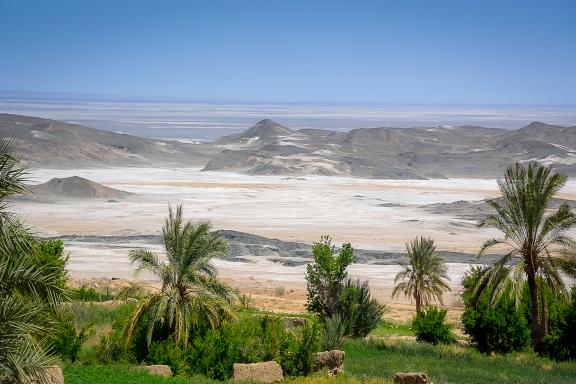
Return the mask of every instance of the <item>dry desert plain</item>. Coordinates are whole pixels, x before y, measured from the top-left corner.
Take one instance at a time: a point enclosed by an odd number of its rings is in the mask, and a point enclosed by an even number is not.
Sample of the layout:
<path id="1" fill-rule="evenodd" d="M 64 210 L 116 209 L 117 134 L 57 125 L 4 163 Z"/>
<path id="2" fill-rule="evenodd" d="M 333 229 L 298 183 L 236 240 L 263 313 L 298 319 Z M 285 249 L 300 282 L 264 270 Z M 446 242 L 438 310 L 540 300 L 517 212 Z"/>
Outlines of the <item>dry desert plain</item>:
<path id="1" fill-rule="evenodd" d="M 498 196 L 496 180 L 474 179 L 400 180 L 381 180 L 320 176 L 291 177 L 273 176 L 253 176 L 221 172 L 203 172 L 196 168 L 87 168 L 83 169 L 33 169 L 30 176 L 31 183 L 41 183 L 56 177 L 80 176 L 107 186 L 133 193 L 130 197 L 110 201 L 106 199 L 33 199 L 14 202 L 13 207 L 40 236 L 64 236 L 66 249 L 70 256 L 69 269 L 71 277 L 76 279 L 131 278 L 133 270 L 128 258 L 129 248 L 144 246 L 162 252 L 161 244 L 146 237 L 159 234 L 170 204 L 183 204 L 185 217 L 193 221 L 208 220 L 218 229 L 230 229 L 282 240 L 312 243 L 325 234 L 331 235 L 336 245 L 350 241 L 355 248 L 402 252 L 406 242 L 420 235 L 433 237 L 440 251 L 455 251 L 475 254 L 484 240 L 497 234 L 491 230 L 478 229 L 474 220 L 459 217 L 447 212 L 440 214 L 426 210 L 426 205 L 464 200 L 475 201 Z M 249 255 L 241 261 L 219 260 L 214 261 L 221 276 L 244 291 L 253 293 L 261 306 L 286 310 L 301 310 L 305 299 L 304 264 L 285 265 L 257 255 Z M 351 276 L 369 280 L 373 291 L 382 301 L 389 302 L 394 277 L 400 266 L 392 264 L 355 264 L 350 268 Z M 446 297 L 446 305 L 458 306 L 459 281 L 471 263 L 451 259 L 448 265 L 453 292 Z M 560 197 L 576 201 L 576 182 L 569 182 Z M 409 308 L 409 300 L 393 299 L 396 309 Z"/>

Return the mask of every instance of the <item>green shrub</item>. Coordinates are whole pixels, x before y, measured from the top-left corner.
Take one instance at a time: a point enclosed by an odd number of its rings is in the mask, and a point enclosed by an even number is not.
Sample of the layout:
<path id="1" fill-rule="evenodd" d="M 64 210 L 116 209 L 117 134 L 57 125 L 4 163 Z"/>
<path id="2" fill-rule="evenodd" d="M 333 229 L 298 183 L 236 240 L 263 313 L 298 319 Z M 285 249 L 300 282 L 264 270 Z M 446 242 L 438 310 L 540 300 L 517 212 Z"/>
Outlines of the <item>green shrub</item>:
<path id="1" fill-rule="evenodd" d="M 100 302 L 112 300 L 114 299 L 113 295 L 109 292 L 108 288 L 105 293 L 100 293 L 93 287 L 82 286 L 79 288 L 71 289 L 74 299 L 79 301 L 90 302 Z"/>
<path id="2" fill-rule="evenodd" d="M 543 353 L 557 360 L 565 360 L 576 359 L 576 286 L 572 286 L 571 301 L 565 300 L 557 300 L 550 306 L 549 315 L 549 333 L 543 338 Z"/>
<path id="3" fill-rule="evenodd" d="M 337 312 L 344 323 L 344 334 L 356 338 L 364 338 L 373 330 L 377 327 L 385 310 L 385 306 L 381 304 L 375 299 L 371 297 L 369 286 L 367 281 L 354 280 L 348 279 L 344 287 L 343 293 L 339 301 Z"/>
<path id="4" fill-rule="evenodd" d="M 465 306 L 465 310 L 462 316 L 462 322 L 465 333 L 469 335 L 472 342 L 480 352 L 487 353 L 493 352 L 504 353 L 523 350 L 530 344 L 530 331 L 528 322 L 522 308 L 516 308 L 515 302 L 506 294 L 501 297 L 495 305 L 489 306 L 491 291 L 487 288 L 479 297 L 475 296 L 474 288 L 485 269 L 478 267 L 473 267 L 465 276 L 463 280 L 463 298 Z"/>
<path id="5" fill-rule="evenodd" d="M 323 346 L 324 350 L 331 350 L 340 349 L 342 345 L 344 340 L 344 335 L 345 329 L 344 323 L 339 314 L 337 314 L 332 317 L 325 319 L 324 324 L 324 337 Z"/>
<path id="6" fill-rule="evenodd" d="M 95 353 L 95 357 L 98 362 L 107 364 L 113 362 L 133 362 L 140 361 L 144 358 L 142 356 L 147 353 L 146 344 L 141 342 L 137 343 L 135 342 L 130 348 L 126 348 L 123 342 L 123 330 L 126 322 L 126 318 L 118 318 L 113 321 L 111 331 L 107 334 L 101 335 L 99 344 L 96 349 Z M 144 333 L 141 329 L 138 333 Z M 140 341 L 141 337 L 136 341 Z"/>
<path id="7" fill-rule="evenodd" d="M 69 259 L 67 255 L 64 255 L 64 244 L 62 240 L 58 239 L 50 239 L 48 240 L 31 240 L 35 244 L 37 261 L 38 265 L 51 271 L 57 274 L 60 286 L 65 287 L 67 279 L 66 263 Z"/>
<path id="8" fill-rule="evenodd" d="M 454 343 L 455 339 L 449 325 L 444 321 L 447 313 L 447 309 L 441 309 L 431 306 L 418 312 L 413 321 L 412 327 L 418 341 L 424 341 L 435 345 L 439 343 L 446 344 Z"/>
<path id="9" fill-rule="evenodd" d="M 513 351 L 520 351 L 524 349 L 529 345 L 530 337 L 530 331 L 526 319 L 516 310 L 515 305 L 511 300 L 503 298 L 494 308 L 490 308 L 484 303 L 477 308 L 467 307 L 462 316 L 462 321 L 465 333 L 469 335 L 472 342 L 480 352 L 487 353 L 493 352 L 506 353 Z"/>
<path id="10" fill-rule="evenodd" d="M 92 324 L 82 325 L 75 324 L 74 318 L 71 314 L 63 317 L 59 322 L 58 326 L 51 340 L 52 350 L 54 353 L 60 355 L 63 359 L 68 360 L 73 363 L 78 359 L 83 344 L 94 334 L 94 330 Z"/>
<path id="11" fill-rule="evenodd" d="M 174 375 L 180 375 L 187 374 L 189 367 L 185 362 L 183 349 L 175 343 L 172 337 L 171 337 L 163 342 L 155 342 L 150 345 L 148 356 L 148 360 L 156 364 L 162 364 L 170 366 L 171 369 Z"/>
<path id="12" fill-rule="evenodd" d="M 283 322 L 280 317 L 262 316 L 248 316 L 235 321 L 226 321 L 219 329 L 197 328 L 190 339 L 190 344 L 184 348 L 175 345 L 171 339 L 153 343 L 149 350 L 148 361 L 155 364 L 167 364 L 178 374 L 201 374 L 207 377 L 222 380 L 228 379 L 232 372 L 233 363 L 249 363 L 273 360 L 278 362 L 282 367 L 285 375 L 292 376 L 311 373 L 313 366 L 313 355 L 320 350 L 321 332 L 317 321 L 309 321 L 295 332 L 285 330 Z"/>

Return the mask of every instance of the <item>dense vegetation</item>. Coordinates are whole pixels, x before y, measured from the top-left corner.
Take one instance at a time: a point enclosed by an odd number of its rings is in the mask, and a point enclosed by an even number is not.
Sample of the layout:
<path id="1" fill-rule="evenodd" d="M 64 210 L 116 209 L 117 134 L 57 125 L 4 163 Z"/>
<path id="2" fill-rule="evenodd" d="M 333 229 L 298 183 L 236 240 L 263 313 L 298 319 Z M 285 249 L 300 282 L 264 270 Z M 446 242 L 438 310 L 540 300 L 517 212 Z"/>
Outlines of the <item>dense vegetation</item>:
<path id="1" fill-rule="evenodd" d="M 494 246 L 507 247 L 507 253 L 487 270 L 479 280 L 476 289 L 478 297 L 485 289 L 490 291 L 490 304 L 492 305 L 505 293 L 513 297 L 518 305 L 526 280 L 530 299 L 530 321 L 532 345 L 536 352 L 542 352 L 542 342 L 547 332 L 547 323 L 548 302 L 545 298 L 546 290 L 550 290 L 553 294 L 569 298 L 567 288 L 561 273 L 572 277 L 576 276 L 576 242 L 568 236 L 568 231 L 576 226 L 576 216 L 567 203 L 563 203 L 550 214 L 550 203 L 567 181 L 567 176 L 551 172 L 550 168 L 531 163 L 527 166 L 517 163 L 506 171 L 505 177 L 498 182 L 503 201 L 487 200 L 496 213 L 489 215 L 480 223 L 480 227 L 495 228 L 503 233 L 504 237 L 487 240 L 482 246 L 479 257 Z"/>
<path id="2" fill-rule="evenodd" d="M 9 212 L 7 199 L 16 194 L 26 192 L 25 179 L 26 171 L 19 159 L 13 156 L 12 142 L 3 138 L 0 142 L 0 383 L 26 383 L 30 378 L 44 380 L 44 372 L 43 368 L 53 363 L 50 353 L 49 337 L 56 327 L 58 317 L 61 311 L 61 303 L 68 299 L 68 292 L 64 286 L 66 279 L 64 268 L 65 260 L 61 259 L 61 242 L 38 242 L 32 235 L 30 231 L 18 218 Z"/>

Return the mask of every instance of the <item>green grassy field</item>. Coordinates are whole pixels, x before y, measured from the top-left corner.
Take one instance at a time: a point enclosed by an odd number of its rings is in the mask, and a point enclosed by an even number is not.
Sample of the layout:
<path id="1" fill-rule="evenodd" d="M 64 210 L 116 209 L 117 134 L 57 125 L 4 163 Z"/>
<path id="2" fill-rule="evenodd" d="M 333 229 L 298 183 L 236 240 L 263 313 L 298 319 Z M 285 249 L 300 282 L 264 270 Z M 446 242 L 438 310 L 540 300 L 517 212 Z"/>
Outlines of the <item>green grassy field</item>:
<path id="1" fill-rule="evenodd" d="M 389 321 L 382 321 L 381 324 L 370 333 L 370 337 L 381 337 L 404 336 L 414 336 L 414 332 L 413 332 L 409 323 L 401 323 Z"/>
<path id="2" fill-rule="evenodd" d="M 156 375 L 152 375 L 135 366 L 125 365 L 71 365 L 64 368 L 65 384 L 86 384 L 90 383 L 105 384 L 116 384 L 120 383 L 133 384 L 212 384 L 217 382 L 201 376 L 197 376 L 190 378 L 184 378 L 176 377 L 168 378 Z"/>
<path id="3" fill-rule="evenodd" d="M 558 363 L 529 354 L 513 354 L 505 356 L 489 356 L 483 355 L 473 349 L 449 346 L 439 346 L 435 347 L 427 344 L 406 342 L 387 347 L 381 342 L 347 341 L 343 347 L 346 352 L 345 369 L 349 375 L 359 377 L 377 377 L 391 380 L 396 372 L 409 371 L 425 372 L 433 383 L 491 384 L 498 383 L 520 383 L 524 384 L 549 383 L 561 384 L 576 383 L 576 362 Z"/>

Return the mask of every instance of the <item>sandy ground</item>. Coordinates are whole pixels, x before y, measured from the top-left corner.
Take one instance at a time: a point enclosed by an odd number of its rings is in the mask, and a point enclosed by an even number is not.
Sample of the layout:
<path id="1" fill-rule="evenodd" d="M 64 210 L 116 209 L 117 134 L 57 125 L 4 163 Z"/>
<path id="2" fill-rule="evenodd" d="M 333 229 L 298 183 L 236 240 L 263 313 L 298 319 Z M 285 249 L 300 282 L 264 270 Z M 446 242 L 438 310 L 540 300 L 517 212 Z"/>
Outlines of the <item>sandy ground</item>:
<path id="1" fill-rule="evenodd" d="M 220 172 L 201 172 L 197 169 L 183 168 L 109 168 L 105 169 L 36 169 L 30 177 L 36 184 L 56 177 L 81 176 L 108 186 L 135 193 L 132 197 L 113 203 L 103 200 L 62 200 L 51 203 L 28 201 L 16 202 L 13 207 L 41 235 L 143 235 L 159 233 L 167 213 L 168 204 L 183 203 L 186 219 L 211 221 L 217 229 L 232 229 L 284 240 L 296 240 L 312 243 L 325 234 L 331 235 L 335 243 L 350 242 L 357 248 L 399 251 L 404 249 L 404 243 L 420 235 L 434 238 L 439 249 L 476 253 L 481 243 L 496 233 L 477 229 L 474 223 L 447 215 L 431 214 L 419 207 L 428 204 L 466 200 L 479 200 L 497 195 L 496 180 L 460 179 L 428 180 L 373 180 L 337 177 L 310 176 L 295 178 L 276 176 L 251 176 Z M 288 296 L 265 299 L 262 306 L 272 305 L 270 300 L 283 301 L 283 309 L 302 309 L 302 296 L 304 289 L 304 267 L 286 267 L 256 256 L 251 264 L 218 260 L 216 264 L 222 277 L 232 281 L 243 290 L 274 290 L 280 285 L 294 292 Z M 134 241 L 111 248 L 104 239 L 101 243 L 84 242 L 80 239 L 66 243 L 66 249 L 70 254 L 70 275 L 77 278 L 105 277 L 130 278 L 133 270 L 127 256 L 130 248 L 144 245 Z M 375 295 L 389 302 L 394 276 L 399 267 L 392 265 L 354 265 L 351 269 L 352 276 L 369 280 Z M 464 264 L 449 264 L 449 272 L 454 293 L 447 296 L 447 305 L 457 305 L 460 279 L 469 266 Z M 563 198 L 576 198 L 576 184 L 571 183 L 563 191 Z"/>
<path id="2" fill-rule="evenodd" d="M 251 305 L 259 309 L 273 312 L 298 314 L 306 311 L 306 286 L 298 283 L 292 283 L 288 286 L 280 284 L 276 284 L 270 281 L 264 281 L 253 279 L 249 281 L 240 281 L 230 278 L 223 278 L 237 289 L 241 294 L 249 296 Z M 390 290 L 382 290 L 372 286 L 372 292 L 381 302 L 386 304 L 385 319 L 402 323 L 410 322 L 415 315 L 415 306 L 413 302 L 404 298 L 390 300 L 389 296 Z M 102 292 L 116 293 L 130 284 L 127 279 L 84 278 L 75 278 L 69 280 L 68 286 L 76 288 L 83 286 L 91 286 Z M 462 304 L 457 300 L 444 302 L 444 307 L 448 309 L 447 317 L 449 322 L 459 326 L 463 308 Z M 154 286 L 158 283 L 148 282 Z"/>

